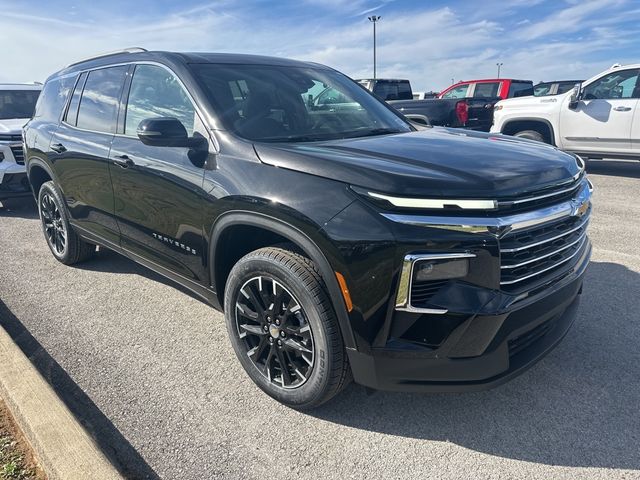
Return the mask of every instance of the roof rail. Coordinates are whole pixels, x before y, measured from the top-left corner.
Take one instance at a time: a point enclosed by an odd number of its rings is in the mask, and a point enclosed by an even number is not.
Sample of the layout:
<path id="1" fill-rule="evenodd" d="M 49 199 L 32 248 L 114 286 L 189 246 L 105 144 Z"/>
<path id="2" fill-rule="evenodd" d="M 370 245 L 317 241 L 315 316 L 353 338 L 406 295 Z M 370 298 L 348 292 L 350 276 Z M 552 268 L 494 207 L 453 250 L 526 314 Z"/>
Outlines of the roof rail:
<path id="1" fill-rule="evenodd" d="M 66 66 L 68 68 L 78 64 L 97 59 L 118 54 L 127 53 L 134 53 L 147 52 L 148 50 L 144 48 L 138 47 L 132 47 L 114 51 L 108 52 L 83 59 L 72 63 Z"/>

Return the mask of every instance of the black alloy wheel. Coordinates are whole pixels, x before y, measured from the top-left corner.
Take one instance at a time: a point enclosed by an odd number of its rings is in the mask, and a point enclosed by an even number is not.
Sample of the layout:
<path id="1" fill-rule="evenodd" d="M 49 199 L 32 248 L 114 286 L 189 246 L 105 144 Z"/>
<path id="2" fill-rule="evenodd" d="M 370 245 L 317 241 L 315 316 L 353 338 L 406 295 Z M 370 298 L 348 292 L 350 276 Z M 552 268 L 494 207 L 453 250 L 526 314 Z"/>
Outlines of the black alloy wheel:
<path id="1" fill-rule="evenodd" d="M 50 247 L 58 256 L 63 256 L 67 247 L 67 229 L 59 208 L 54 198 L 49 192 L 45 192 L 41 197 L 39 206 L 41 219 L 46 237 Z"/>
<path id="2" fill-rule="evenodd" d="M 238 335 L 245 347 L 247 355 L 258 371 L 268 379 L 271 383 L 286 389 L 296 388 L 304 384 L 312 372 L 314 363 L 314 346 L 313 335 L 307 318 L 298 300 L 282 285 L 273 278 L 265 275 L 251 278 L 240 288 L 235 304 L 236 310 L 235 316 Z"/>

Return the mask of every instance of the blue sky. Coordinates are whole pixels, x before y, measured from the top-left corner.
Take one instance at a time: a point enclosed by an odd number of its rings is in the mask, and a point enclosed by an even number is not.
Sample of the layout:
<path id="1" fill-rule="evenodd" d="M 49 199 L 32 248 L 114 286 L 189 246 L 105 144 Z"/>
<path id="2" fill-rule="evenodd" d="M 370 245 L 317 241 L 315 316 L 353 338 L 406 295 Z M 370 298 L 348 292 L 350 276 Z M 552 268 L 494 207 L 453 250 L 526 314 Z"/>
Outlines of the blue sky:
<path id="1" fill-rule="evenodd" d="M 378 26 L 378 76 L 410 78 L 415 90 L 441 90 L 455 80 L 496 76 L 496 62 L 503 62 L 502 76 L 529 79 L 535 82 L 542 80 L 588 78 L 616 63 L 640 63 L 640 2 L 636 0 L 473 0 L 462 1 L 414 0 L 335 0 L 242 1 L 151 0 L 96 2 L 13 0 L 0 0 L 0 39 L 3 50 L 0 82 L 44 80 L 48 75 L 75 60 L 97 53 L 130 46 L 179 51 L 213 51 L 251 53 L 290 57 L 328 64 L 355 78 L 372 76 L 372 27 L 365 17 L 373 13 L 383 17 Z"/>

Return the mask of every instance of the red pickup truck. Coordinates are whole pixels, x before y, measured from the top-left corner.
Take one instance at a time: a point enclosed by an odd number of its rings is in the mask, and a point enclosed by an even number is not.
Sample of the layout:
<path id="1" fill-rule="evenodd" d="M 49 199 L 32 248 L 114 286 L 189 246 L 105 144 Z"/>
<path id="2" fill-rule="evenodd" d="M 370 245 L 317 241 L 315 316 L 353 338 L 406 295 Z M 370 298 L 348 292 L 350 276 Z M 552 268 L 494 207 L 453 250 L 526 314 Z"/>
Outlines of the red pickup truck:
<path id="1" fill-rule="evenodd" d="M 426 100 L 390 101 L 391 105 L 413 120 L 427 122 L 434 126 L 461 127 L 475 130 L 488 131 L 493 123 L 493 105 L 501 99 L 533 95 L 533 85 L 532 81 L 508 79 L 483 79 L 458 82 L 441 92 L 437 98 Z"/>
<path id="2" fill-rule="evenodd" d="M 501 99 L 533 95 L 533 83 L 529 80 L 503 79 L 484 79 L 478 80 L 461 81 L 449 87 L 440 93 L 438 98 L 493 98 L 497 97 Z"/>

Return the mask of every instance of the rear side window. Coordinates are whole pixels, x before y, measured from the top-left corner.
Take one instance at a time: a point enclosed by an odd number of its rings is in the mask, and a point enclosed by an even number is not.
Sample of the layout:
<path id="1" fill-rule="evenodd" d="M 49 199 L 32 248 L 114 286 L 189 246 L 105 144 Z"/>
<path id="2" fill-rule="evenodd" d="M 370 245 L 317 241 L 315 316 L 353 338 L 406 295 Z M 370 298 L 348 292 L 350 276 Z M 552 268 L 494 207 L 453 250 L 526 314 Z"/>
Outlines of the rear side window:
<path id="1" fill-rule="evenodd" d="M 78 111 L 77 126 L 84 129 L 108 133 L 115 133 L 119 101 L 128 66 L 120 66 L 100 69 L 89 72 L 82 95 Z"/>
<path id="2" fill-rule="evenodd" d="M 510 86 L 508 94 L 508 98 L 530 96 L 534 94 L 533 87 L 532 83 L 528 82 L 512 82 Z"/>
<path id="3" fill-rule="evenodd" d="M 383 100 L 411 100 L 412 98 L 410 83 L 404 82 L 376 81 L 374 88 L 373 93 Z"/>
<path id="4" fill-rule="evenodd" d="M 59 120 L 63 109 L 66 104 L 69 95 L 74 85 L 76 79 L 76 75 L 71 75 L 62 78 L 58 77 L 48 81 L 45 85 L 41 93 L 35 108 L 34 118 L 39 118 L 44 120 L 55 121 Z"/>
<path id="5" fill-rule="evenodd" d="M 500 82 L 488 82 L 484 83 L 476 83 L 474 92 L 473 97 L 476 98 L 485 98 L 498 97 Z"/>

